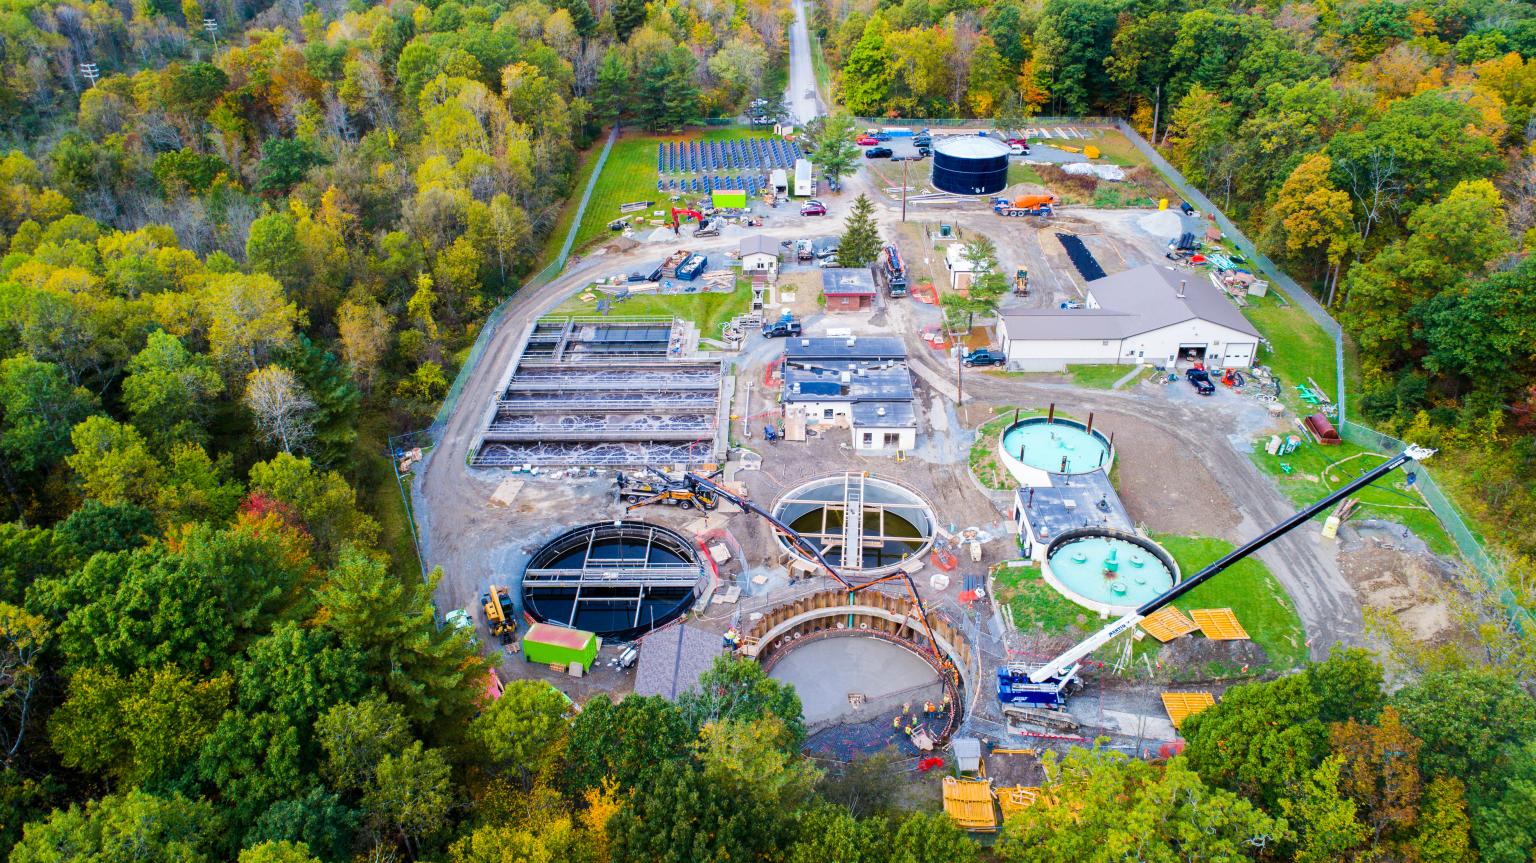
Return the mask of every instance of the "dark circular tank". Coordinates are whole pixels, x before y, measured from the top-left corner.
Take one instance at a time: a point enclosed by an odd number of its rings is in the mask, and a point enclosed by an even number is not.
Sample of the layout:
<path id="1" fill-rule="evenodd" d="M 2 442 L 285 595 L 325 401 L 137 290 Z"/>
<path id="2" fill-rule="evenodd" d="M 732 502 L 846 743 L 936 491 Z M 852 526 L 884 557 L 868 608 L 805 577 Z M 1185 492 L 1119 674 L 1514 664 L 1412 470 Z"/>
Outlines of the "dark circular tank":
<path id="1" fill-rule="evenodd" d="M 1007 186 L 1009 149 L 1006 145 L 994 138 L 978 135 L 968 135 L 934 139 L 931 182 L 940 190 L 961 195 L 988 195 L 997 193 Z"/>
<path id="2" fill-rule="evenodd" d="M 683 536 L 664 527 L 637 521 L 594 523 L 568 531 L 543 546 L 532 557 L 524 571 L 522 594 L 525 611 L 536 620 L 594 632 L 606 639 L 632 640 L 683 615 L 693 604 L 704 588 L 704 572 L 695 546 Z"/>

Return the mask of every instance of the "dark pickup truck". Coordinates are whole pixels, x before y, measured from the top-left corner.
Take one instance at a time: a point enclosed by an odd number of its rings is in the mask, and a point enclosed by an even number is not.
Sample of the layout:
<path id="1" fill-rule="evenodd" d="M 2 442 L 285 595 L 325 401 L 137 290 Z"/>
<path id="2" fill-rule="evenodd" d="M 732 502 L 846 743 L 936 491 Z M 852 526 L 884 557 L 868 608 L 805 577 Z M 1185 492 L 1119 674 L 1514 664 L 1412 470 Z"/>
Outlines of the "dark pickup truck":
<path id="1" fill-rule="evenodd" d="M 1189 369 L 1186 374 L 1186 378 L 1200 396 L 1209 396 L 1214 393 L 1215 388 L 1208 372 L 1203 369 Z"/>
<path id="2" fill-rule="evenodd" d="M 982 366 L 1004 366 L 1007 362 L 1007 357 L 1003 353 L 986 348 L 981 348 L 965 353 L 962 358 L 963 365 L 967 367 Z"/>
<path id="3" fill-rule="evenodd" d="M 780 320 L 765 325 L 762 330 L 763 336 L 767 338 L 794 337 L 802 334 L 802 326 L 800 322 L 791 320 L 787 321 Z"/>

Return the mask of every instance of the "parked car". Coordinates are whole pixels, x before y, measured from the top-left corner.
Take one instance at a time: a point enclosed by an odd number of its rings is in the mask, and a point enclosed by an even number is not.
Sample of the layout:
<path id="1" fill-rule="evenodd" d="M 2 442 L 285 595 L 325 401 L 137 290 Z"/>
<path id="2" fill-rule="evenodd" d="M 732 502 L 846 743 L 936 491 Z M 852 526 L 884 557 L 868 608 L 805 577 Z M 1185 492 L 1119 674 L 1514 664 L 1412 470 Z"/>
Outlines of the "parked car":
<path id="1" fill-rule="evenodd" d="M 1209 374 L 1205 369 L 1193 368 L 1186 372 L 1186 378 L 1200 396 L 1210 396 L 1216 391 Z"/>
<path id="2" fill-rule="evenodd" d="M 1015 143 L 1009 143 L 1008 147 L 1010 155 L 1020 156 L 1023 155 L 1028 155 L 1028 150 L 1025 146 Z"/>
<path id="3" fill-rule="evenodd" d="M 799 211 L 802 216 L 823 216 L 827 214 L 827 209 L 821 202 L 813 200 L 803 203 Z"/>
<path id="4" fill-rule="evenodd" d="M 919 145 L 917 149 L 919 159 L 929 157 L 932 153 L 931 148 L 927 145 Z"/>
<path id="5" fill-rule="evenodd" d="M 1006 139 L 1005 143 L 1012 145 L 1016 145 L 1028 148 L 1028 139 L 1021 137 L 1014 137 Z"/>
<path id="6" fill-rule="evenodd" d="M 884 142 L 889 141 L 891 137 L 888 133 L 882 132 L 875 132 L 869 136 L 880 142 Z"/>
<path id="7" fill-rule="evenodd" d="M 865 157 L 869 159 L 890 158 L 893 154 L 893 149 L 886 147 L 874 147 L 865 151 Z"/>
<path id="8" fill-rule="evenodd" d="M 856 144 L 860 146 L 872 146 L 878 144 L 879 140 L 871 135 L 866 134 L 856 138 Z"/>
<path id="9" fill-rule="evenodd" d="M 796 337 L 802 335 L 802 324 L 798 321 L 791 320 L 787 321 L 781 320 L 766 324 L 762 330 L 763 336 L 767 338 Z"/>
<path id="10" fill-rule="evenodd" d="M 962 360 L 963 365 L 967 367 L 982 366 L 1002 366 L 1007 364 L 1007 357 L 1003 353 L 987 348 L 981 348 L 970 351 L 963 355 Z"/>
<path id="11" fill-rule="evenodd" d="M 819 259 L 835 259 L 840 247 L 840 237 L 836 236 L 815 238 L 812 242 L 813 255 Z"/>

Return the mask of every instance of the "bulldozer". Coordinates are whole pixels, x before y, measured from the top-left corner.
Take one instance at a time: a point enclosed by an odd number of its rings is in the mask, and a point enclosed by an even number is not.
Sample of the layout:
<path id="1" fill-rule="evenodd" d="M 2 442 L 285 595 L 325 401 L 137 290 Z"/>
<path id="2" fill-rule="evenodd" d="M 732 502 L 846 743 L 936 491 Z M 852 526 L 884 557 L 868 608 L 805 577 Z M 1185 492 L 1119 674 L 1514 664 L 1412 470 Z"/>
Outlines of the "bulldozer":
<path id="1" fill-rule="evenodd" d="M 488 629 L 492 635 L 498 638 L 503 645 L 510 644 L 516 635 L 515 610 L 507 588 L 491 585 L 489 591 L 481 595 L 482 608 Z"/>
<path id="2" fill-rule="evenodd" d="M 1016 270 L 1013 282 L 1013 294 L 1018 297 L 1027 297 L 1029 294 L 1029 275 L 1027 269 L 1021 268 Z"/>
<path id="3" fill-rule="evenodd" d="M 675 479 L 665 473 L 654 468 L 646 468 L 655 478 L 640 478 L 621 473 L 617 474 L 618 494 L 626 504 L 626 513 L 653 504 L 673 505 L 685 510 L 697 508 L 707 512 L 715 510 L 719 504 L 719 499 L 713 492 L 703 489 L 687 478 Z"/>

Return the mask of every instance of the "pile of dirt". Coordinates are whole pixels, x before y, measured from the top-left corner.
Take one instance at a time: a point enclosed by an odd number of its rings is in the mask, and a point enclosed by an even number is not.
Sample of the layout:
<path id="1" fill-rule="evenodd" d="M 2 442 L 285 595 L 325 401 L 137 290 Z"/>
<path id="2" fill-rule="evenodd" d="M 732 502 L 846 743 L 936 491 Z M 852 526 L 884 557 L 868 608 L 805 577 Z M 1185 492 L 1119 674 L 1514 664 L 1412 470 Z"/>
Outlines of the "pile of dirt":
<path id="1" fill-rule="evenodd" d="M 1397 547 L 1374 538 L 1343 543 L 1339 556 L 1340 570 L 1355 590 L 1363 606 L 1381 612 L 1394 620 L 1418 643 L 1430 645 L 1459 641 L 1464 633 L 1452 609 L 1453 590 L 1446 564 L 1433 555 Z"/>
<path id="2" fill-rule="evenodd" d="M 1173 679 L 1188 680 L 1233 677 L 1244 673 L 1243 668 L 1251 670 L 1259 668 L 1268 662 L 1268 655 L 1261 646 L 1250 640 L 1213 640 L 1202 637 L 1188 636 L 1169 641 L 1159 652 L 1158 659 Z"/>

